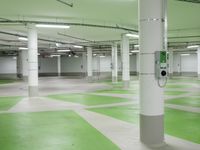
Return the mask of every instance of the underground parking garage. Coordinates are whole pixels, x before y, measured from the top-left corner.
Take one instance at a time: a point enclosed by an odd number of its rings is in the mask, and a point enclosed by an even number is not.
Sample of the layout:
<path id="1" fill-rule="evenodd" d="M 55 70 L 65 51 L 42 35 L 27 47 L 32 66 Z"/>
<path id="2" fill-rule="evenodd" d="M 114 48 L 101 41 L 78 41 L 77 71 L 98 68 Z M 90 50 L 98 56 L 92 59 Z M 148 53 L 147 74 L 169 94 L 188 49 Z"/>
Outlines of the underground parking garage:
<path id="1" fill-rule="evenodd" d="M 198 15 L 200 11 L 200 1 L 196 0 L 102 0 L 47 0 L 42 1 L 20 0 L 16 1 L 6 0 L 1 0 L 0 11 L 0 146 L 2 150 L 89 150 L 170 150 L 196 150 L 200 149 L 200 62 L 200 20 Z"/>

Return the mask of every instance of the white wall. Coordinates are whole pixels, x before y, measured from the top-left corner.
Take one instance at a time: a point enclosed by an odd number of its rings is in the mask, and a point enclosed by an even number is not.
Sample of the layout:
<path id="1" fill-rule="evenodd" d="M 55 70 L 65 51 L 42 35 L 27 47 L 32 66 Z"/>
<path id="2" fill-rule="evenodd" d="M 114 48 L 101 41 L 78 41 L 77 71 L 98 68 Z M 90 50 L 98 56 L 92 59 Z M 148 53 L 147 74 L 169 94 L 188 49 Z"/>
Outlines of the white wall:
<path id="1" fill-rule="evenodd" d="M 177 72 L 180 73 L 181 71 L 181 67 L 180 69 L 181 63 L 181 58 L 180 53 L 174 53 L 173 66 L 173 72 Z"/>
<path id="2" fill-rule="evenodd" d="M 188 56 L 181 56 L 181 72 L 197 72 L 197 54 L 191 54 Z"/>
<path id="3" fill-rule="evenodd" d="M 0 57 L 0 74 L 16 74 L 17 70 L 17 63 L 16 58 L 15 60 L 13 56 L 8 57 L 10 56 L 6 57 Z"/>
<path id="4" fill-rule="evenodd" d="M 85 72 L 85 65 L 87 64 L 83 63 L 84 59 L 81 57 L 76 58 L 74 57 L 61 57 L 61 72 L 65 73 L 68 72 L 76 73 L 79 72 Z"/>
<path id="5" fill-rule="evenodd" d="M 45 58 L 39 57 L 38 61 L 39 69 L 39 73 L 57 73 L 58 68 L 57 67 L 57 57 L 49 58 Z"/>

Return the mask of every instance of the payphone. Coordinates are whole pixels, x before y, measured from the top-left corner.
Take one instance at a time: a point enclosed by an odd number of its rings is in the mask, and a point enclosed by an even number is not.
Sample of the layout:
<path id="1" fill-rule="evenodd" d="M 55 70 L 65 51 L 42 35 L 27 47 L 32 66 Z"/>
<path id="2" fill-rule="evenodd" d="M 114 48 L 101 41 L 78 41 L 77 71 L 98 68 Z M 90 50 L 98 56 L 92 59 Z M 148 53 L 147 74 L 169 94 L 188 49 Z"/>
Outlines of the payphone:
<path id="1" fill-rule="evenodd" d="M 167 72 L 168 66 L 167 60 L 168 56 L 167 51 L 156 51 L 155 54 L 155 78 L 159 80 L 162 79 L 166 79 L 168 74 Z"/>

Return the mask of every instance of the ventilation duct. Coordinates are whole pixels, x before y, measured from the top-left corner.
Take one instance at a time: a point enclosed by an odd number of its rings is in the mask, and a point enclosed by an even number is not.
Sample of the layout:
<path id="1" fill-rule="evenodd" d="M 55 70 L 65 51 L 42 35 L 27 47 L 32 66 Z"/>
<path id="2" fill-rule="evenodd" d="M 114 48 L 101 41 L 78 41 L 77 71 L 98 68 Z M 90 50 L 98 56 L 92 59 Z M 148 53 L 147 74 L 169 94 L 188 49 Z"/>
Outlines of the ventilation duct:
<path id="1" fill-rule="evenodd" d="M 200 3 L 200 0 L 176 0 L 179 1 L 187 2 L 194 3 Z"/>

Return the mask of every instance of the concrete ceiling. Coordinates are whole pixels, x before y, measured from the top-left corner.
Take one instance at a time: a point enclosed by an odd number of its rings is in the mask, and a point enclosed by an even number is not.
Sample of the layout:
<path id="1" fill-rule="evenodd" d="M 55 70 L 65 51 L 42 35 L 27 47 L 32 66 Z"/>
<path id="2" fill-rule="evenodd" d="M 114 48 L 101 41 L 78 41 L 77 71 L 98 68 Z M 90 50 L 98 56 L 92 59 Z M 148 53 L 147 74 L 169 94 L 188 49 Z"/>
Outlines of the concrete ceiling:
<path id="1" fill-rule="evenodd" d="M 68 3 L 73 3 L 73 7 L 70 7 L 61 3 L 56 0 L 1 0 L 0 10 L 0 14 L 1 21 L 8 20 L 17 20 L 51 22 L 56 22 L 89 24 L 107 26 L 118 26 L 131 29 L 138 30 L 138 0 L 62 0 Z M 196 3 L 192 3 L 179 1 L 175 0 L 168 0 L 168 23 L 169 37 L 178 37 L 176 38 L 169 38 L 170 43 L 171 42 L 200 41 L 200 4 Z M 120 40 L 120 34 L 128 32 L 120 29 L 111 29 L 94 27 L 80 26 L 71 26 L 71 28 L 66 30 L 60 29 L 38 29 L 39 37 L 53 40 L 62 41 L 69 43 L 74 42 L 85 42 L 85 40 L 80 40 L 58 34 L 60 33 L 76 37 L 90 41 L 101 41 Z M 0 31 L 4 31 L 13 33 L 22 34 L 26 36 L 27 32 L 27 28 L 24 24 L 20 24 L 0 23 Z M 16 36 L 5 36 L 5 34 L 0 34 L 0 39 L 18 40 Z M 0 44 L 6 44 L 6 42 L 0 40 Z"/>

